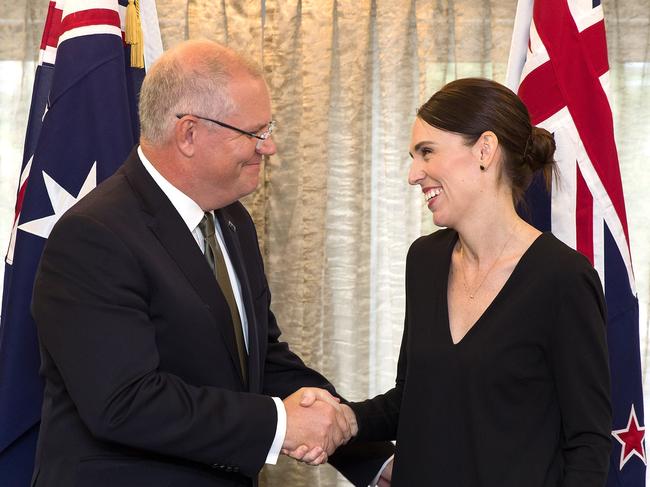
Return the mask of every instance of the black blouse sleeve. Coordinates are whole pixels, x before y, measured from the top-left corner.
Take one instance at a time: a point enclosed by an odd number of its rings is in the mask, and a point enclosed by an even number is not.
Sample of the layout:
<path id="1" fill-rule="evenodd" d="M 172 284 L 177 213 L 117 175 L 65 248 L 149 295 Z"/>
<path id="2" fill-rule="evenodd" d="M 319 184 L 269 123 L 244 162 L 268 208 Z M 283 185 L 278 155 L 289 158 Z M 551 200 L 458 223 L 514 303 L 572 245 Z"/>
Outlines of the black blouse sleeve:
<path id="1" fill-rule="evenodd" d="M 558 276 L 555 288 L 555 319 L 551 326 L 551 333 L 548 346 L 549 365 L 554 376 L 562 421 L 561 449 L 564 460 L 564 476 L 563 487 L 591 487 L 604 486 L 606 481 L 611 447 L 611 415 L 609 370 L 605 323 L 606 313 L 603 291 L 596 271 L 580 255 L 575 266 Z"/>
<path id="2" fill-rule="evenodd" d="M 356 416 L 359 428 L 357 439 L 370 441 L 387 440 L 395 440 L 396 436 L 403 390 L 406 374 L 407 361 L 408 319 L 408 311 L 407 313 L 398 362 L 397 374 L 395 387 L 386 392 L 375 397 L 361 402 L 349 404 Z"/>
<path id="3" fill-rule="evenodd" d="M 451 242 L 455 241 L 456 233 L 450 230 L 441 230 L 431 235 L 419 238 L 411 245 L 406 260 L 405 282 L 406 286 L 406 308 L 403 333 L 398 361 L 395 387 L 390 390 L 371 399 L 356 403 L 351 403 L 350 406 L 356 414 L 359 430 L 357 438 L 370 441 L 387 440 L 392 441 L 396 439 L 402 398 L 406 380 L 408 363 L 409 321 L 410 296 L 409 284 L 412 280 L 414 269 L 418 269 L 420 261 L 417 255 L 422 255 L 422 248 L 428 260 L 432 254 L 445 259 L 445 254 L 442 250 L 448 247 Z M 436 246 L 435 250 L 431 250 L 431 238 L 435 239 Z"/>

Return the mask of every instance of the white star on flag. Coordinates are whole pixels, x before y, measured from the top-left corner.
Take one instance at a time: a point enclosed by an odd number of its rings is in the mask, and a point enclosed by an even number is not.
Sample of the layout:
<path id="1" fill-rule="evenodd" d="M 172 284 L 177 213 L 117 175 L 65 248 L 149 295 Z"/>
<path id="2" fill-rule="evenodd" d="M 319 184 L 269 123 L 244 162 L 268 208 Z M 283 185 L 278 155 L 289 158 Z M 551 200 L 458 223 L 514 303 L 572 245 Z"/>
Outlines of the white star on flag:
<path id="1" fill-rule="evenodd" d="M 47 239 L 54 225 L 65 212 L 97 186 L 96 171 L 96 160 L 90 170 L 77 196 L 73 196 L 46 173 L 42 172 L 46 188 L 54 213 L 51 215 L 24 223 L 18 226 L 18 229 L 41 237 Z"/>

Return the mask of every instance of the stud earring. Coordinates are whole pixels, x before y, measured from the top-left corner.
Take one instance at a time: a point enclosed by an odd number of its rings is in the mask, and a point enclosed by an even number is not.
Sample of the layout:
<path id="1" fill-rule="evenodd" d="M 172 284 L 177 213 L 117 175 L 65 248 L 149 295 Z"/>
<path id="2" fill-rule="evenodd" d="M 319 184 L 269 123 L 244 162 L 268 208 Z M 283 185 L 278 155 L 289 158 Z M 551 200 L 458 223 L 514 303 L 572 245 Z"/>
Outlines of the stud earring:
<path id="1" fill-rule="evenodd" d="M 479 166 L 481 171 L 485 171 L 486 169 L 484 165 L 481 165 Z"/>

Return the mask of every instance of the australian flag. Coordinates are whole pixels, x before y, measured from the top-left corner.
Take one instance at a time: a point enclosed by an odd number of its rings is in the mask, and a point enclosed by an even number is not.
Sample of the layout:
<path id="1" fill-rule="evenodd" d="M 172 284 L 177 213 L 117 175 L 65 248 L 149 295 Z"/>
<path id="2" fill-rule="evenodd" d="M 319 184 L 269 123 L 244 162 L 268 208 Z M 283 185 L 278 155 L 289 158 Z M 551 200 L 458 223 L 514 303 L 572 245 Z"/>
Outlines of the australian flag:
<path id="1" fill-rule="evenodd" d="M 527 194 L 532 220 L 539 229 L 552 231 L 559 238 L 588 257 L 603 281 L 608 311 L 608 339 L 612 385 L 613 428 L 612 435 L 613 448 L 607 487 L 636 487 L 645 485 L 646 456 L 644 439 L 645 433 L 639 339 L 639 312 L 631 260 L 625 205 L 613 128 L 613 119 L 609 99 L 609 70 L 603 10 L 599 0 L 584 1 L 562 0 L 519 0 L 508 71 L 508 86 L 519 94 L 529 110 L 533 124 L 545 128 L 554 134 L 557 147 L 556 157 L 560 181 L 554 181 L 551 194 L 547 194 L 540 181 L 534 183 Z"/>
<path id="2" fill-rule="evenodd" d="M 36 330 L 30 314 L 30 305 L 34 276 L 44 244 L 54 224 L 63 213 L 119 167 L 137 141 L 139 128 L 135 101 L 144 71 L 129 68 L 121 26 L 125 8 L 116 0 L 58 0 L 50 2 L 41 47 L 40 60 L 36 74 L 17 198 L 15 220 L 6 258 L 0 329 L 0 482 L 2 486 L 20 487 L 29 485 L 32 471 L 41 410 L 43 384 L 38 373 L 40 362 Z"/>

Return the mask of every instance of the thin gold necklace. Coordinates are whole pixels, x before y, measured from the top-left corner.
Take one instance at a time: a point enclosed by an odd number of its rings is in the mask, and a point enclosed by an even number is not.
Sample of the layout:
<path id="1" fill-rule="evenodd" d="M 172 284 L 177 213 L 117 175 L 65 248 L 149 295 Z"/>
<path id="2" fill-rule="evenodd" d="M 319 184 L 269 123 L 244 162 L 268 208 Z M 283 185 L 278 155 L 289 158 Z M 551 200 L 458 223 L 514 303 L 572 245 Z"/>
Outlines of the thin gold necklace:
<path id="1" fill-rule="evenodd" d="M 465 260 L 464 255 L 464 248 L 462 243 L 460 247 L 461 261 L 461 270 L 463 279 L 463 283 L 465 290 L 469 296 L 469 298 L 473 300 L 476 294 L 480 289 L 487 277 L 493 269 L 501 257 L 504 252 L 507 245 L 512 238 L 514 234 L 514 227 L 508 238 L 505 242 L 501 250 L 496 258 L 490 267 L 484 275 L 478 286 L 474 289 L 473 293 L 470 289 L 467 282 L 464 263 Z"/>

